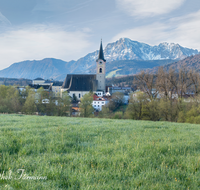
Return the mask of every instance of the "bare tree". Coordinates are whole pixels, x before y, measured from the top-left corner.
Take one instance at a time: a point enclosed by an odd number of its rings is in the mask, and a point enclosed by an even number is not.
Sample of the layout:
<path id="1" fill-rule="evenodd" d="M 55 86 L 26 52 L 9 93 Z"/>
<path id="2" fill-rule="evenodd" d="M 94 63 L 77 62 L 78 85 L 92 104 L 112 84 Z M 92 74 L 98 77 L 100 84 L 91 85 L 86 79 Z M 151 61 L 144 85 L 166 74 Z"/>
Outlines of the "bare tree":
<path id="1" fill-rule="evenodd" d="M 154 75 L 148 72 L 141 71 L 138 75 L 136 75 L 134 80 L 133 83 L 135 85 L 142 91 L 146 93 L 149 98 L 149 99 L 153 99 L 153 98 L 157 97 L 157 93 L 158 93 L 156 89 L 154 89 L 155 87 L 156 75 Z"/>
<path id="2" fill-rule="evenodd" d="M 193 90 L 196 96 L 200 91 L 200 77 L 199 73 L 193 70 L 190 70 L 189 73 L 189 77 L 191 81 L 192 85 L 191 83 L 191 90 Z"/>
<path id="3" fill-rule="evenodd" d="M 190 75 L 189 71 L 186 67 L 185 65 L 183 66 L 179 69 L 179 76 L 177 86 L 178 84 L 178 94 L 181 99 L 185 93 L 186 95 L 187 93 L 190 86 L 191 88 L 192 82 L 190 79 Z"/>
<path id="4" fill-rule="evenodd" d="M 193 84 L 190 78 L 190 73 L 186 66 L 181 66 L 178 73 L 176 73 L 174 69 L 170 68 L 168 72 L 163 71 L 165 73 L 166 73 L 162 80 L 162 68 L 158 73 L 158 75 L 161 75 L 161 77 L 157 77 L 159 78 L 157 84 L 165 90 L 165 94 L 167 94 L 167 90 L 168 92 L 169 99 L 170 98 L 174 97 L 172 95 L 176 93 L 180 99 L 181 98 L 182 98 L 185 93 L 186 95 L 188 91 L 192 84 Z M 163 82 L 164 81 L 166 82 Z"/>
<path id="5" fill-rule="evenodd" d="M 167 70 L 164 70 L 163 67 L 160 67 L 157 73 L 156 87 L 159 92 L 159 94 L 165 98 L 165 99 L 170 98 L 168 99 L 172 99 L 173 94 L 176 92 L 176 80 L 177 82 L 176 77 L 175 70 L 171 69 L 167 72 Z"/>

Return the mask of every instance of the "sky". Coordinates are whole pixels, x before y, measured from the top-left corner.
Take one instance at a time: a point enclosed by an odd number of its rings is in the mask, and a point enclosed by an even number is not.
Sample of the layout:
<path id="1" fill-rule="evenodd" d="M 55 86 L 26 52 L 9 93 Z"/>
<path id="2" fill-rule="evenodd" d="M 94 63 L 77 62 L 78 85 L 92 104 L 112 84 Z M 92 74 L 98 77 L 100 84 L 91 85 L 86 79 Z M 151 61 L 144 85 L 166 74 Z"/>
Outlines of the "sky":
<path id="1" fill-rule="evenodd" d="M 0 69 L 4 69 L 14 63 L 26 60 L 40 60 L 46 58 L 54 58 L 61 59 L 65 61 L 77 60 L 87 54 L 99 49 L 100 42 L 102 37 L 104 47 L 108 44 L 125 37 L 135 41 L 146 43 L 150 45 L 157 45 L 162 42 L 177 43 L 182 46 L 200 50 L 200 0 L 0 0 Z"/>

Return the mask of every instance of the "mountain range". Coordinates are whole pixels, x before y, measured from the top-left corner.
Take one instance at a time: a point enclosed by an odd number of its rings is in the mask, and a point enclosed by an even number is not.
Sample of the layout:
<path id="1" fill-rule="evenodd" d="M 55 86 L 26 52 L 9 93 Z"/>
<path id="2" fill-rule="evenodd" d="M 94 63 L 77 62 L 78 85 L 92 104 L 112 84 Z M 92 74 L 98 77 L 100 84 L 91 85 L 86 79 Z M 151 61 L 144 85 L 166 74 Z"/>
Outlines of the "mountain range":
<path id="1" fill-rule="evenodd" d="M 169 70 L 170 68 L 174 69 L 177 73 L 179 70 L 179 69 L 183 67 L 187 68 L 187 70 L 194 70 L 200 73 L 200 54 L 198 54 L 193 56 L 193 55 L 186 58 L 177 62 L 172 63 L 164 65 L 163 66 L 164 70 Z M 146 69 L 150 72 L 155 73 L 157 72 L 159 68 L 157 67 L 155 67 L 151 69 Z"/>
<path id="2" fill-rule="evenodd" d="M 191 49 L 183 47 L 178 44 L 170 43 L 161 43 L 157 46 L 151 46 L 147 44 L 131 40 L 127 38 L 122 38 L 115 42 L 107 44 L 104 50 L 104 56 L 107 61 L 106 69 L 106 73 L 107 77 L 122 75 L 127 75 L 134 74 L 138 72 L 143 69 L 151 68 L 163 65 L 172 64 L 189 56 L 199 54 L 198 50 Z M 39 77 L 46 79 L 64 80 L 65 76 L 70 73 L 83 74 L 95 73 L 96 65 L 96 60 L 98 56 L 98 49 L 96 52 L 90 53 L 83 57 L 75 61 L 66 62 L 61 60 L 52 58 L 48 58 L 41 60 L 26 61 L 15 63 L 9 67 L 0 71 L 0 77 L 15 78 L 24 78 L 33 79 Z"/>

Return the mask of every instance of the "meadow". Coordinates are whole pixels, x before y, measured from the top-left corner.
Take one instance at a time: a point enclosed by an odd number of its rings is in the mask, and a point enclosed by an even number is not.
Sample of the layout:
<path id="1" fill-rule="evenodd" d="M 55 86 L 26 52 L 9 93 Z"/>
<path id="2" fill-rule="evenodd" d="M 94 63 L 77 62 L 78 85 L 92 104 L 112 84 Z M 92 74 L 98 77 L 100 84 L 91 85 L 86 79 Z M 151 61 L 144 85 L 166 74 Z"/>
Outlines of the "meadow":
<path id="1" fill-rule="evenodd" d="M 85 190 L 89 189 L 94 190 L 111 190 L 156 189 L 160 190 L 165 189 L 200 189 L 200 125 L 160 122 L 108 119 L 56 117 L 40 116 L 10 115 L 6 115 L 0 114 L 0 189 L 41 190 L 78 189 Z"/>

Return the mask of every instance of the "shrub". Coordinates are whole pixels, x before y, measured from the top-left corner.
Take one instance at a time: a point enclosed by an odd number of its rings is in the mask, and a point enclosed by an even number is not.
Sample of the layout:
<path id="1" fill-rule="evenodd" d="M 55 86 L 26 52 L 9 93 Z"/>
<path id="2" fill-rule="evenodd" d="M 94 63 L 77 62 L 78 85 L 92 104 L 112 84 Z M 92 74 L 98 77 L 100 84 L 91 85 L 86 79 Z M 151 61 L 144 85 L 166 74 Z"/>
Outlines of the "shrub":
<path id="1" fill-rule="evenodd" d="M 113 118 L 114 119 L 122 119 L 123 117 L 123 112 L 116 112 Z"/>

